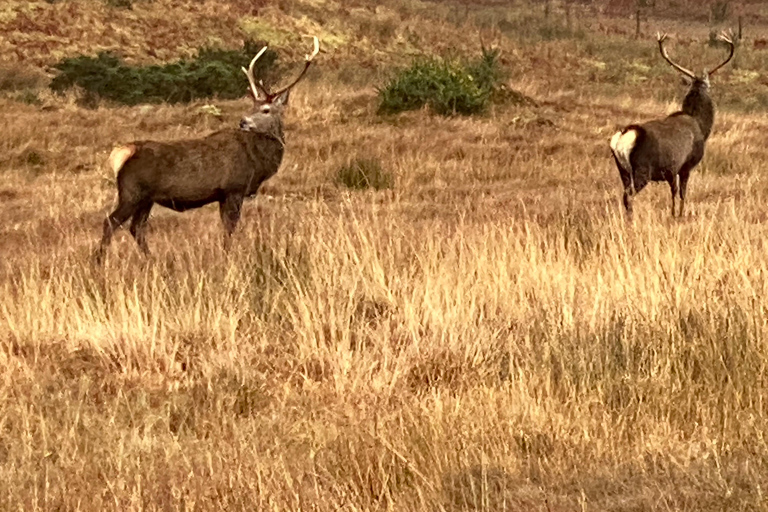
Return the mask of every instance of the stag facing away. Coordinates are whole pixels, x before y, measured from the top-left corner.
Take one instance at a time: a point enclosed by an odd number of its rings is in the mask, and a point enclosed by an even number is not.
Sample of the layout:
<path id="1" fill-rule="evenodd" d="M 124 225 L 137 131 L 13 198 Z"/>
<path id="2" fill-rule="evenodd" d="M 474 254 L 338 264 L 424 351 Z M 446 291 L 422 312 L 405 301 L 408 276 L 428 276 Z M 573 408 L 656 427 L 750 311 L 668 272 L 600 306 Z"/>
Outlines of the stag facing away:
<path id="1" fill-rule="evenodd" d="M 101 263 L 115 230 L 131 218 L 130 231 L 143 253 L 149 252 L 145 236 L 145 226 L 154 203 L 180 212 L 217 201 L 227 238 L 232 234 L 239 220 L 243 199 L 257 193 L 262 183 L 276 173 L 282 161 L 284 150 L 283 115 L 292 88 L 302 79 L 319 50 L 319 41 L 315 36 L 313 52 L 306 56 L 304 67 L 298 77 L 288 85 L 273 93 L 256 81 L 253 74 L 254 63 L 266 52 L 266 46 L 254 57 L 247 69 L 243 68 L 248 80 L 254 105 L 252 112 L 241 119 L 238 128 L 225 129 L 211 134 L 204 138 L 168 142 L 150 141 L 138 141 L 115 148 L 109 158 L 109 164 L 116 174 L 118 191 L 118 206 L 104 221 L 102 238 L 95 256 L 97 262 Z"/>
<path id="2" fill-rule="evenodd" d="M 706 143 L 713 127 L 715 108 L 709 93 L 711 75 L 732 59 L 735 48 L 732 38 L 723 33 L 719 38 L 731 48 L 729 54 L 723 62 L 699 76 L 670 60 L 664 45 L 667 36 L 659 34 L 658 39 L 659 50 L 666 62 L 690 80 L 690 86 L 682 105 L 682 109 L 666 117 L 641 124 L 631 124 L 615 134 L 610 141 L 611 150 L 620 174 L 624 189 L 623 200 L 628 219 L 632 217 L 632 197 L 646 186 L 649 181 L 666 181 L 670 184 L 672 199 L 672 217 L 676 212 L 676 197 L 679 192 L 681 217 L 683 215 L 687 186 L 691 171 L 702 159 Z"/>

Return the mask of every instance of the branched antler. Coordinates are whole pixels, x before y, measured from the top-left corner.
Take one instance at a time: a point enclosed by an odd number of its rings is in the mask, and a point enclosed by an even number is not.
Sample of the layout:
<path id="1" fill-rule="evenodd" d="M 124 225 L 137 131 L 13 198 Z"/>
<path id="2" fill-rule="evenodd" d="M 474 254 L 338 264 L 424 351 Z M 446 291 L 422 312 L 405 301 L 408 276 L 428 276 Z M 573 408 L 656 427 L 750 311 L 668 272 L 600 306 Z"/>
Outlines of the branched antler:
<path id="1" fill-rule="evenodd" d="M 265 53 L 268 47 L 264 46 L 259 52 L 251 61 L 248 68 L 242 67 L 242 71 L 246 74 L 253 94 L 255 99 L 268 99 L 269 94 L 263 86 L 256 83 L 253 73 L 253 69 L 256 61 Z"/>
<path id="2" fill-rule="evenodd" d="M 691 71 L 672 61 L 668 55 L 666 50 L 664 46 L 664 42 L 667 38 L 667 34 L 657 33 L 657 39 L 662 57 L 674 68 L 685 75 L 692 79 L 696 79 L 695 74 Z"/>
<path id="3" fill-rule="evenodd" d="M 248 79 L 254 98 L 262 100 L 269 101 L 277 97 L 295 86 L 303 77 L 310 66 L 313 59 L 319 52 L 319 40 L 315 35 L 314 40 L 314 48 L 312 53 L 305 56 L 305 65 L 303 70 L 295 80 L 287 86 L 274 93 L 269 92 L 262 82 L 257 83 L 253 74 L 253 70 L 255 63 L 264 53 L 267 49 L 267 46 L 261 49 L 257 55 L 252 60 L 249 65 L 248 69 L 242 68 Z"/>
<path id="4" fill-rule="evenodd" d="M 730 52 L 727 58 L 720 64 L 714 68 L 708 71 L 708 75 L 711 75 L 726 64 L 733 58 L 735 50 L 735 46 L 732 35 L 727 33 L 724 31 L 718 36 L 718 40 L 719 40 L 728 44 L 730 48 Z"/>
<path id="5" fill-rule="evenodd" d="M 314 48 L 312 53 L 305 56 L 305 64 L 304 68 L 296 79 L 291 83 L 287 86 L 281 89 L 277 92 L 271 94 L 272 97 L 276 97 L 295 86 L 303 77 L 310 66 L 314 58 L 319 52 L 319 39 L 315 36 L 313 37 L 314 43 Z"/>

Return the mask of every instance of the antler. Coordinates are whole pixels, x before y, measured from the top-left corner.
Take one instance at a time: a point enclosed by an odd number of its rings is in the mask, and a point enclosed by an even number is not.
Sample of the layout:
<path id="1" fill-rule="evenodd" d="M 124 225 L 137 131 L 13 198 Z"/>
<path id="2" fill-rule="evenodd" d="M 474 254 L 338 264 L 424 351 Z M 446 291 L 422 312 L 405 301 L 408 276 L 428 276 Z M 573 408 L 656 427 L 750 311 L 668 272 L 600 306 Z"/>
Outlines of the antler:
<path id="1" fill-rule="evenodd" d="M 272 97 L 276 97 L 295 86 L 303 77 L 310 66 L 313 59 L 319 52 L 319 42 L 318 38 L 314 35 L 314 48 L 313 52 L 309 55 L 305 55 L 305 64 L 304 68 L 296 79 L 291 83 L 287 86 L 281 89 L 277 92 L 270 95 Z"/>
<path id="2" fill-rule="evenodd" d="M 727 58 L 720 64 L 708 72 L 708 75 L 711 75 L 726 64 L 733 58 L 735 50 L 735 45 L 733 41 L 732 36 L 726 33 L 727 32 L 723 32 L 718 36 L 718 40 L 722 41 L 729 45 L 730 49 L 730 52 Z"/>
<path id="3" fill-rule="evenodd" d="M 662 57 L 674 68 L 687 76 L 692 79 L 696 79 L 695 74 L 691 71 L 679 65 L 672 61 L 668 55 L 664 46 L 664 42 L 667 38 L 667 34 L 657 33 L 657 39 Z"/>
<path id="4" fill-rule="evenodd" d="M 253 75 L 253 70 L 255 63 L 264 53 L 268 47 L 264 46 L 259 52 L 251 61 L 249 65 L 248 69 L 242 67 L 241 69 L 246 75 L 248 79 L 254 98 L 258 99 L 260 97 L 265 99 L 269 97 L 269 93 L 265 89 L 264 87 L 256 83 L 255 79 Z"/>

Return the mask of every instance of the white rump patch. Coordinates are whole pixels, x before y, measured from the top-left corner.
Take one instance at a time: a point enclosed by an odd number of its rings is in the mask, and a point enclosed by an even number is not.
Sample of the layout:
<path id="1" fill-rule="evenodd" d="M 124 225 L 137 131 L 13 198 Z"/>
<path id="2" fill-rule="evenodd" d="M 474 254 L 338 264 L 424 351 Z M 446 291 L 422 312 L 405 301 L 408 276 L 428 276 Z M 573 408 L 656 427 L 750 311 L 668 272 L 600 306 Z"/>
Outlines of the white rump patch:
<path id="1" fill-rule="evenodd" d="M 113 149 L 108 159 L 108 162 L 116 177 L 126 161 L 132 157 L 138 148 L 133 144 L 129 144 L 124 146 L 119 146 Z"/>
<path id="2" fill-rule="evenodd" d="M 619 131 L 611 138 L 610 145 L 612 151 L 621 166 L 625 171 L 630 172 L 632 171 L 630 160 L 630 155 L 638 136 L 636 129 L 632 129 L 623 133 Z"/>

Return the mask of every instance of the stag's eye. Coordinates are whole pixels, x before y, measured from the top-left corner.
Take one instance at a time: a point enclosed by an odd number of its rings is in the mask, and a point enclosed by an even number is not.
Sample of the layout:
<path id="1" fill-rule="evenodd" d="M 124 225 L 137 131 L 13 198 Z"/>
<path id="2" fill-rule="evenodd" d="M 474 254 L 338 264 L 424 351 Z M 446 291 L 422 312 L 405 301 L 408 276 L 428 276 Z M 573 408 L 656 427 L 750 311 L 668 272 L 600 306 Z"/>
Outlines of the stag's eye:
<path id="1" fill-rule="evenodd" d="M 268 105 L 263 105 L 261 108 L 261 112 L 264 114 L 269 114 L 270 112 L 270 106 Z"/>

